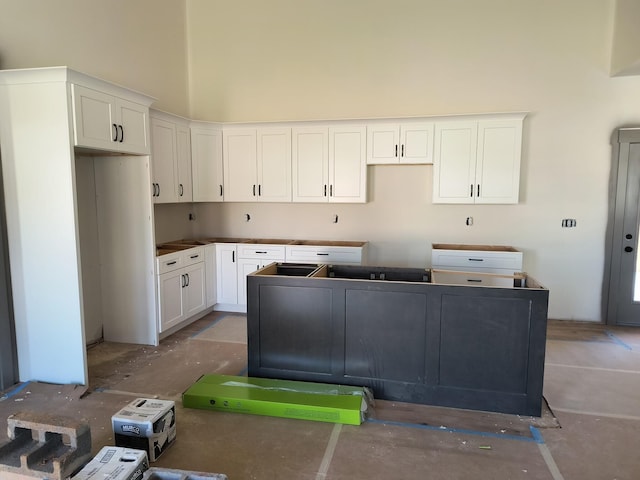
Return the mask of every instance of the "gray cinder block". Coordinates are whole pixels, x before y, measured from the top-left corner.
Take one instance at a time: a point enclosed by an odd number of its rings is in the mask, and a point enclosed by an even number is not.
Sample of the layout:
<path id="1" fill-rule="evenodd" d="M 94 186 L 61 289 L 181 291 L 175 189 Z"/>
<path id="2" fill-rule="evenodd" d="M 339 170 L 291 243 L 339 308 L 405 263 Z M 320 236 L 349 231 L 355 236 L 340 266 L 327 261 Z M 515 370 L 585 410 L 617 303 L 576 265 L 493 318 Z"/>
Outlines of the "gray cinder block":
<path id="1" fill-rule="evenodd" d="M 50 480 L 63 480 L 83 466 L 91 458 L 91 433 L 88 425 L 75 419 L 50 414 L 30 412 L 20 412 L 8 417 L 7 421 L 9 441 L 0 446 L 0 478 L 3 472 Z"/>

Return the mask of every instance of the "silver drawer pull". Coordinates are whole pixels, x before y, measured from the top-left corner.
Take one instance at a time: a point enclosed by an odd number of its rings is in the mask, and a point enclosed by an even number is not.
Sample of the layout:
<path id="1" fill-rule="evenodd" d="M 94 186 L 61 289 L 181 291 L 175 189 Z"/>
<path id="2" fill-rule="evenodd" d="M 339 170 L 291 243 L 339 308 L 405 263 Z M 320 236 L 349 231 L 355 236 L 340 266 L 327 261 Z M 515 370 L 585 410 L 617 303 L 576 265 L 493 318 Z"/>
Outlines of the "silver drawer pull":
<path id="1" fill-rule="evenodd" d="M 265 251 L 255 251 L 256 254 L 266 254 L 269 252 Z"/>
<path id="2" fill-rule="evenodd" d="M 480 258 L 468 258 L 469 261 L 480 262 L 484 261 L 484 259 Z"/>
<path id="3" fill-rule="evenodd" d="M 191 259 L 194 259 L 199 258 L 199 254 L 194 255 L 190 256 Z"/>
<path id="4" fill-rule="evenodd" d="M 177 261 L 174 261 L 166 263 L 167 266 L 169 266 L 173 265 L 177 263 Z"/>
<path id="5" fill-rule="evenodd" d="M 468 283 L 469 282 L 481 283 L 483 281 L 480 279 L 467 279 Z"/>
<path id="6" fill-rule="evenodd" d="M 328 253 L 316 253 L 316 255 L 321 256 L 327 256 L 330 254 Z"/>

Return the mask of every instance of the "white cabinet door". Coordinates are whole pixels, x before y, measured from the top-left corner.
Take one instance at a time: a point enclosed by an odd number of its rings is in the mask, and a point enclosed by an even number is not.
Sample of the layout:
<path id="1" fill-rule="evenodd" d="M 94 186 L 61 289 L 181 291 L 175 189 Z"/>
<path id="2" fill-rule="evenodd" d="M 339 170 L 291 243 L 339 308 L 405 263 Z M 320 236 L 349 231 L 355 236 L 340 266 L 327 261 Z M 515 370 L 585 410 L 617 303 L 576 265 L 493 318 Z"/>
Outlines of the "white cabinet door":
<path id="1" fill-rule="evenodd" d="M 386 124 L 380 125 L 379 124 L 367 126 L 367 164 L 395 164 L 399 163 L 399 126 L 396 124 Z"/>
<path id="2" fill-rule="evenodd" d="M 116 97 L 115 103 L 116 107 L 116 118 L 119 122 L 118 127 L 120 135 L 117 141 L 119 143 L 118 150 L 130 153 L 144 154 L 148 154 L 150 150 L 148 131 L 149 123 L 149 111 L 147 107 L 122 99 Z"/>
<path id="3" fill-rule="evenodd" d="M 366 203 L 366 126 L 340 126 L 329 128 L 329 190 L 328 201 L 339 203 Z"/>
<path id="4" fill-rule="evenodd" d="M 437 124 L 435 128 L 435 145 L 433 183 L 433 203 L 474 203 L 475 189 L 475 166 L 477 147 L 477 136 L 478 126 L 477 122 L 466 122 L 462 121 Z"/>
<path id="5" fill-rule="evenodd" d="M 493 204 L 518 203 L 519 197 L 520 165 L 522 133 L 522 122 L 510 120 L 488 120 L 479 122 L 478 139 L 478 153 L 476 171 L 476 179 L 477 191 L 476 203 Z"/>
<path id="6" fill-rule="evenodd" d="M 216 264 L 216 244 L 209 244 L 204 247 L 205 265 L 205 278 L 206 300 L 206 307 L 211 307 L 216 304 L 217 298 Z"/>
<path id="7" fill-rule="evenodd" d="M 178 193 L 176 187 L 176 180 L 178 175 L 176 158 L 177 154 L 176 135 L 176 125 L 172 123 L 152 116 L 151 121 L 151 136 L 152 144 L 151 155 L 153 170 L 153 197 L 155 203 L 172 203 L 178 201 Z"/>
<path id="8" fill-rule="evenodd" d="M 400 163 L 405 164 L 433 164 L 433 157 L 434 123 L 423 123 L 421 124 L 411 124 L 401 125 L 400 130 Z"/>
<path id="9" fill-rule="evenodd" d="M 238 299 L 238 303 L 245 305 L 247 304 L 247 275 L 256 271 L 261 267 L 262 261 L 257 259 L 238 259 L 238 273 L 237 278 L 238 284 L 237 289 Z"/>
<path id="10" fill-rule="evenodd" d="M 257 130 L 257 177 L 258 193 L 257 200 L 263 202 L 291 202 L 292 196 L 291 174 L 292 170 L 291 159 L 291 128 L 263 128 Z"/>
<path id="11" fill-rule="evenodd" d="M 72 89 L 74 108 L 74 123 L 75 145 L 84 147 L 108 150 L 112 150 L 117 137 L 119 135 L 118 126 L 115 119 L 115 98 L 102 92 L 73 84 Z"/>
<path id="12" fill-rule="evenodd" d="M 178 202 L 193 202 L 192 176 L 191 154 L 190 133 L 188 128 L 181 125 L 176 125 L 176 151 L 177 179 L 178 183 L 177 188 Z"/>
<path id="13" fill-rule="evenodd" d="M 185 280 L 185 286 L 183 290 L 184 318 L 188 318 L 200 312 L 206 308 L 205 279 L 205 265 L 203 261 L 184 268 L 183 273 Z"/>
<path id="14" fill-rule="evenodd" d="M 238 304 L 237 279 L 236 244 L 216 244 L 217 302 L 220 304 Z"/>
<path id="15" fill-rule="evenodd" d="M 159 330 L 161 332 L 165 331 L 180 322 L 184 317 L 183 293 L 182 295 L 184 280 L 183 269 L 179 269 L 162 274 L 158 276 L 158 296 L 160 321 Z"/>
<path id="16" fill-rule="evenodd" d="M 225 195 L 225 201 L 241 202 L 256 201 L 258 192 L 257 183 L 257 168 L 256 129 L 224 129 L 223 134 L 223 168 Z"/>
<path id="17" fill-rule="evenodd" d="M 199 127 L 191 127 L 192 176 L 193 182 L 193 202 L 219 202 L 223 201 L 223 151 L 222 130 L 217 127 Z"/>
<path id="18" fill-rule="evenodd" d="M 148 134 L 149 120 L 147 107 L 96 90 L 73 84 L 72 90 L 74 109 L 74 124 L 75 146 L 137 154 L 148 154 L 150 149 Z"/>
<path id="19" fill-rule="evenodd" d="M 293 202 L 328 202 L 328 127 L 300 127 L 292 129 L 292 142 Z"/>

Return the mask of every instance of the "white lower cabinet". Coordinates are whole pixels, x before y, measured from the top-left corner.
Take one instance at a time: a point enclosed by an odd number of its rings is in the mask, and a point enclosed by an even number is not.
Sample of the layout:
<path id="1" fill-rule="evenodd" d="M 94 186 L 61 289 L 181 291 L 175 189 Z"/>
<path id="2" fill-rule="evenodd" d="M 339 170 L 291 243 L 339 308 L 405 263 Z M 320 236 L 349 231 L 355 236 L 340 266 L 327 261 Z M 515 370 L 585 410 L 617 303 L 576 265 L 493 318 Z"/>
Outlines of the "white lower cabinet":
<path id="1" fill-rule="evenodd" d="M 490 286 L 513 286 L 513 274 L 523 271 L 523 253 L 510 246 L 441 244 L 433 244 L 432 251 L 433 282 L 438 283 L 467 284 Z M 499 277 L 503 274 L 507 277 Z"/>
<path id="2" fill-rule="evenodd" d="M 210 244 L 205 246 L 204 245 L 205 267 L 205 287 L 206 307 L 208 308 L 214 306 L 217 300 L 217 289 L 216 266 L 216 244 Z"/>
<path id="3" fill-rule="evenodd" d="M 252 273 L 274 262 L 313 263 L 356 264 L 366 264 L 366 242 L 334 242 L 344 244 L 331 246 L 317 245 L 252 244 L 248 243 L 215 243 L 216 298 L 215 303 L 217 310 L 241 312 L 245 312 L 247 303 L 247 275 Z"/>
<path id="4" fill-rule="evenodd" d="M 364 242 L 357 246 L 333 246 L 311 245 L 296 245 L 286 246 L 286 256 L 287 262 L 298 263 L 316 263 L 339 264 L 347 264 L 360 265 L 366 263 L 366 244 Z M 356 244 L 361 242 L 352 242 Z"/>
<path id="5" fill-rule="evenodd" d="M 234 305 L 238 303 L 237 279 L 236 244 L 228 243 L 215 244 L 215 249 L 216 259 L 217 303 L 221 305 Z"/>
<path id="6" fill-rule="evenodd" d="M 199 247 L 161 256 L 157 260 L 157 277 L 159 312 L 159 331 L 164 332 L 202 311 L 206 308 L 204 250 Z"/>
<path id="7" fill-rule="evenodd" d="M 285 246 L 279 245 L 251 244 L 238 244 L 238 264 L 237 268 L 238 272 L 237 278 L 238 284 L 238 303 L 242 305 L 247 305 L 247 300 L 246 289 L 247 283 L 246 276 L 273 262 L 285 262 Z"/>

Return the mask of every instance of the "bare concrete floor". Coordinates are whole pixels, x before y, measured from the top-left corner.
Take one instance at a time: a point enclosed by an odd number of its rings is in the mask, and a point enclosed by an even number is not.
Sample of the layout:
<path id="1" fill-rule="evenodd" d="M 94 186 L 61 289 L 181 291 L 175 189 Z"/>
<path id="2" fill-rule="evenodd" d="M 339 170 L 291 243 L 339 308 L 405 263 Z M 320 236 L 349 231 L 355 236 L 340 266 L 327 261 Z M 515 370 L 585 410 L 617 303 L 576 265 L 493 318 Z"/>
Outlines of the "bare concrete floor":
<path id="1" fill-rule="evenodd" d="M 5 418 L 18 411 L 49 411 L 86 420 L 91 428 L 94 454 L 104 445 L 113 445 L 110 416 L 136 396 L 175 399 L 177 408 L 177 440 L 153 466 L 227 474 L 231 480 L 257 479 L 330 480 L 359 479 L 521 479 L 640 480 L 640 330 L 551 321 L 548 331 L 544 398 L 550 403 L 542 418 L 536 418 L 378 401 L 370 419 L 359 427 L 307 421 L 186 409 L 181 406 L 181 393 L 204 373 L 244 375 L 246 370 L 245 322 L 242 316 L 214 312 L 152 347 L 102 343 L 88 351 L 90 379 L 89 388 L 28 382 L 0 394 L 0 444 L 6 440 Z"/>

